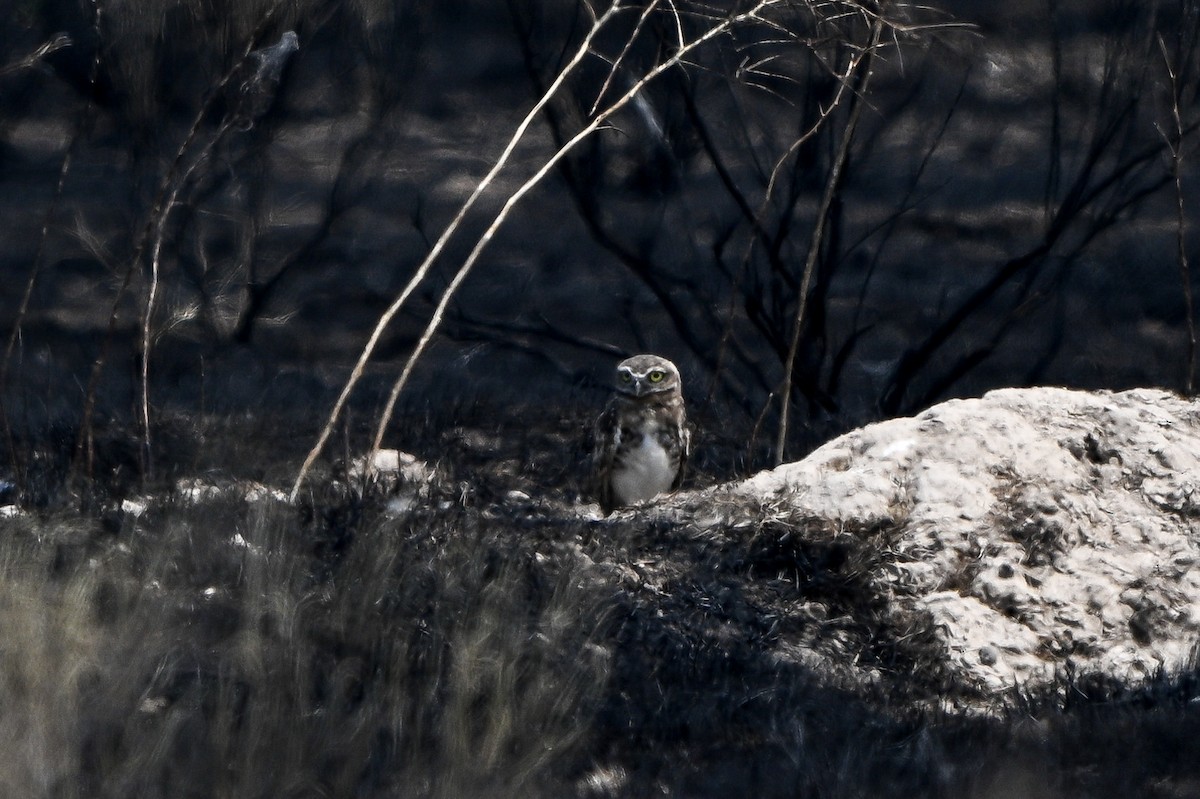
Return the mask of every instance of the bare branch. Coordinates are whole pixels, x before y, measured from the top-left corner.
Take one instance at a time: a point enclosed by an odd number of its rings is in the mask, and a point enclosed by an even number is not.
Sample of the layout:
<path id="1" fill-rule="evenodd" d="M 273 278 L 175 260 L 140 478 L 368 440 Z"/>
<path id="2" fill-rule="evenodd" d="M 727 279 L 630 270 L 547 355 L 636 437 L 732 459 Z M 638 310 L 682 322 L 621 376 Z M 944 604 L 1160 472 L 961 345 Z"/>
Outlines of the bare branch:
<path id="1" fill-rule="evenodd" d="M 47 56 L 57 51 L 73 45 L 71 37 L 64 33 L 59 33 L 49 39 L 28 55 L 21 59 L 0 68 L 0 78 L 31 67 L 35 65 Z"/>
<path id="2" fill-rule="evenodd" d="M 756 244 L 760 239 L 770 253 L 772 246 L 764 222 L 769 207 L 773 203 L 778 179 L 783 167 L 805 143 L 812 139 L 823 127 L 830 116 L 841 104 L 849 86 L 853 72 L 857 69 L 861 59 L 853 58 L 838 76 L 838 89 L 828 107 L 819 109 L 818 117 L 801 135 L 796 138 L 774 163 L 761 201 L 756 212 L 749 219 L 756 235 L 749 238 L 741 262 L 740 275 L 744 277 L 749 268 Z M 710 386 L 706 403 L 710 402 L 717 385 L 717 377 L 721 371 L 732 333 L 736 295 L 731 292 L 729 304 L 726 313 L 726 325 L 720 341 L 714 371 L 714 378 Z"/>
<path id="3" fill-rule="evenodd" d="M 191 125 L 170 166 L 160 182 L 155 202 L 138 239 L 111 307 L 107 328 L 99 354 L 92 364 L 74 456 L 76 469 L 82 463 L 86 474 L 92 475 L 92 442 L 91 419 L 94 411 L 100 376 L 107 361 L 109 348 L 118 322 L 120 305 L 138 267 L 157 227 L 169 213 L 180 188 L 200 160 L 194 160 L 190 166 L 184 166 L 212 106 L 250 57 L 256 42 L 283 5 L 285 0 L 276 0 L 264 13 L 252 34 L 248 37 L 241 55 L 213 87 L 193 118 Z M 224 133 L 222 128 L 202 151 L 206 153 Z M 143 423 L 149 411 L 143 403 Z M 99 28 L 99 5 L 95 27 Z M 184 169 L 184 177 L 180 179 L 180 169 Z M 143 369 L 147 357 L 143 351 Z M 149 432 L 145 432 L 147 450 Z"/>
<path id="4" fill-rule="evenodd" d="M 637 39 L 646 21 L 658 6 L 660 0 L 652 0 L 644 9 L 637 22 L 633 31 L 627 39 L 617 58 L 613 60 L 609 72 L 604 81 L 588 114 L 590 116 L 594 115 L 610 86 L 625 57 Z"/>
<path id="5" fill-rule="evenodd" d="M 781 414 L 776 447 L 776 465 L 783 463 L 787 438 L 793 372 L 803 325 L 806 302 L 811 280 L 823 241 L 823 236 L 830 206 L 840 185 L 842 172 L 849 155 L 850 146 L 865 101 L 864 97 L 873 74 L 873 54 L 882 37 L 883 27 L 883 17 L 876 17 L 872 30 L 871 45 L 854 59 L 856 70 L 858 62 L 865 61 L 866 66 L 857 93 L 857 97 L 845 126 L 838 152 L 831 166 L 824 193 L 817 214 L 797 300 L 797 309 L 788 352 L 784 367 L 784 378 L 781 392 Z"/>
<path id="6" fill-rule="evenodd" d="M 1186 224 L 1185 201 L 1183 186 L 1183 143 L 1185 131 L 1180 106 L 1180 88 L 1178 75 L 1161 33 L 1158 38 L 1169 83 L 1173 129 L 1172 136 L 1163 135 L 1171 158 L 1171 168 L 1174 184 L 1177 216 L 1176 225 L 1177 259 L 1185 305 L 1187 348 L 1184 393 L 1190 396 L 1194 391 L 1197 342 L 1197 337 L 1191 276 L 1186 248 Z"/>
<path id="7" fill-rule="evenodd" d="M 417 345 L 407 361 L 399 379 L 394 384 L 378 426 L 372 447 L 372 453 L 379 449 L 399 395 L 407 383 L 413 368 L 432 338 L 453 295 L 517 203 L 543 179 L 574 148 L 597 131 L 607 120 L 639 95 L 646 85 L 665 72 L 676 67 L 692 51 L 745 21 L 757 18 L 763 9 L 778 4 L 782 0 L 761 0 L 747 12 L 729 17 L 700 35 L 667 59 L 654 66 L 623 95 L 578 132 L 557 151 L 520 187 L 508 197 L 501 210 L 480 238 L 445 291 Z M 292 496 L 296 495 L 303 473 L 298 478 Z"/>
<path id="8" fill-rule="evenodd" d="M 304 479 L 327 442 L 354 387 L 363 374 L 366 364 L 390 323 L 399 312 L 419 283 L 423 281 L 433 264 L 470 210 L 507 164 L 512 153 L 542 109 L 556 93 L 576 67 L 586 57 L 597 34 L 620 9 L 618 0 L 614 0 L 606 12 L 598 17 L 571 59 L 519 124 L 494 165 L 479 183 L 440 236 L 399 295 L 381 316 L 339 396 L 316 443 L 305 458 L 292 489 L 291 496 L 295 498 Z"/>

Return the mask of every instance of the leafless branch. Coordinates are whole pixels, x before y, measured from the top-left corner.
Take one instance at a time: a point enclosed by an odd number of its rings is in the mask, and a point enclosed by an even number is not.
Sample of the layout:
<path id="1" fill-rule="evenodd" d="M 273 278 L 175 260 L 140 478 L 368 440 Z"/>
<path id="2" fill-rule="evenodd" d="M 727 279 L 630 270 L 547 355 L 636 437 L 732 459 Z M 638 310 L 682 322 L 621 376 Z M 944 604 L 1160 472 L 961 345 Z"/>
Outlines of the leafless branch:
<path id="1" fill-rule="evenodd" d="M 481 180 L 440 236 L 399 295 L 385 311 L 378 322 L 334 405 L 317 441 L 306 457 L 299 471 L 291 492 L 292 499 L 296 497 L 305 477 L 327 442 L 350 395 L 364 371 L 367 363 L 387 328 L 417 287 L 425 278 L 433 264 L 470 210 L 508 163 L 513 152 L 537 116 L 588 53 L 595 37 L 620 10 L 619 1 L 611 4 L 604 14 L 598 17 L 571 59 L 563 68 L 555 80 L 520 123 L 493 166 Z M 390 416 L 394 400 L 390 398 L 386 414 Z M 404 381 L 411 368 L 405 368 Z"/>
<path id="2" fill-rule="evenodd" d="M 156 198 L 125 270 L 121 283 L 113 299 L 106 332 L 102 341 L 100 352 L 93 363 L 86 391 L 83 411 L 75 449 L 75 468 L 82 466 L 86 475 L 91 476 L 93 455 L 92 422 L 100 376 L 107 362 L 109 349 L 118 323 L 120 306 L 146 251 L 146 247 L 161 243 L 154 234 L 161 229 L 175 204 L 179 192 L 196 167 L 232 124 L 232 119 L 227 119 L 211 140 L 201 148 L 201 157 L 189 161 L 188 157 L 214 104 L 248 61 L 255 45 L 286 1 L 276 0 L 264 13 L 252 34 L 248 36 L 242 53 L 211 89 L 199 108 L 183 141 L 177 150 L 173 161 L 160 182 Z M 143 424 L 144 470 L 149 468 L 148 390 L 145 386 L 148 351 L 142 350 L 142 380 L 143 385 L 141 415 Z M 149 340 L 148 326 L 150 315 L 147 311 L 143 324 L 143 345 Z M 148 311 L 152 311 L 154 292 L 150 291 Z"/>
<path id="3" fill-rule="evenodd" d="M 734 27 L 751 19 L 759 19 L 764 9 L 778 4 L 781 0 L 759 0 L 749 11 L 728 17 L 700 35 L 646 72 L 640 79 L 604 111 L 597 115 L 541 165 L 537 171 L 507 198 L 502 208 L 480 238 L 446 289 L 421 337 L 406 363 L 400 377 L 394 384 L 376 431 L 371 452 L 378 450 L 400 393 L 406 384 L 416 363 L 430 342 L 454 293 L 465 279 L 483 251 L 516 205 L 556 167 L 558 163 L 578 145 L 596 132 L 611 117 L 636 98 L 650 82 L 682 62 L 688 54 Z M 292 491 L 294 497 L 303 477 L 302 473 Z"/>
<path id="4" fill-rule="evenodd" d="M 856 71 L 858 62 L 864 64 L 861 80 L 858 84 L 855 99 L 843 131 L 837 154 L 830 168 L 825 190 L 817 213 L 797 300 L 797 309 L 787 356 L 784 365 L 784 377 L 781 392 L 781 414 L 777 438 L 775 458 L 777 465 L 783 462 L 785 455 L 794 367 L 804 322 L 807 297 L 816 263 L 821 249 L 829 210 L 835 194 L 840 186 L 842 173 L 849 156 L 850 148 L 873 72 L 873 57 L 883 33 L 883 18 L 876 17 L 872 28 L 871 45 L 854 57 Z"/>
<path id="5" fill-rule="evenodd" d="M 34 66 L 47 56 L 62 49 L 74 45 L 71 39 L 66 33 L 59 33 L 52 37 L 26 56 L 5 66 L 0 68 L 0 78 L 8 75 Z"/>
<path id="6" fill-rule="evenodd" d="M 1186 246 L 1186 225 L 1185 198 L 1183 186 L 1183 146 L 1185 130 L 1180 107 L 1180 92 L 1179 77 L 1164 39 L 1160 34 L 1158 41 L 1163 56 L 1165 68 L 1169 83 L 1173 129 L 1170 135 L 1163 134 L 1170 156 L 1176 203 L 1177 218 L 1176 224 L 1177 259 L 1185 307 L 1187 347 L 1184 393 L 1191 396 L 1194 392 L 1197 340 L 1192 284 Z"/>

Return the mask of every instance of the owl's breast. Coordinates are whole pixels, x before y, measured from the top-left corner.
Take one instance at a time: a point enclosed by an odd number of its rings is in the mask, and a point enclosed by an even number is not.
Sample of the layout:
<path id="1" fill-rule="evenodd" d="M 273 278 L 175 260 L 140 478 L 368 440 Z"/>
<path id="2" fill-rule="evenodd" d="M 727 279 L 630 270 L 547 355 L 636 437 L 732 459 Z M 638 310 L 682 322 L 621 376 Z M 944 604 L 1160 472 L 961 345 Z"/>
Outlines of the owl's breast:
<path id="1" fill-rule="evenodd" d="M 662 493 L 669 491 L 679 470 L 679 459 L 677 454 L 673 455 L 663 446 L 657 424 L 647 423 L 633 435 L 624 438 L 615 459 L 611 481 L 615 498 L 621 505 L 629 505 L 649 500 Z"/>

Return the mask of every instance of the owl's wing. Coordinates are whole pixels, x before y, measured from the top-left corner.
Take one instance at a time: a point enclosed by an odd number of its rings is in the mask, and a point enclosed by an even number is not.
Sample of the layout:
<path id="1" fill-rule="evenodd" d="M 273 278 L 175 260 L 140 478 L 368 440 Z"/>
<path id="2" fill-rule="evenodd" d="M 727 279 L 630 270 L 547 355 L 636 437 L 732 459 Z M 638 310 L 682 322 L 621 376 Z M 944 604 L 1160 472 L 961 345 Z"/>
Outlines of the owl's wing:
<path id="1" fill-rule="evenodd" d="M 615 507 L 610 476 L 618 443 L 617 405 L 611 402 L 597 420 L 594 429 L 591 482 L 591 492 L 595 497 L 604 513 L 609 514 Z"/>
<path id="2" fill-rule="evenodd" d="M 691 445 L 691 426 L 684 420 L 680 426 L 680 449 L 679 468 L 671 486 L 671 491 L 677 491 L 682 485 L 690 455 Z"/>

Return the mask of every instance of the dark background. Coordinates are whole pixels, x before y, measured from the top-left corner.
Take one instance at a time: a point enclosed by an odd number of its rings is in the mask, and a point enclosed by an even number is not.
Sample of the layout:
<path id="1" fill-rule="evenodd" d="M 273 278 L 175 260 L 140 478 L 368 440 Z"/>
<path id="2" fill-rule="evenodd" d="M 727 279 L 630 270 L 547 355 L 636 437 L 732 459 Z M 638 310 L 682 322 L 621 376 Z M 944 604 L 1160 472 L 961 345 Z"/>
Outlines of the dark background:
<path id="1" fill-rule="evenodd" d="M 837 93 L 833 74 L 870 36 L 864 19 L 839 7 L 773 9 L 785 27 L 745 24 L 659 78 L 517 206 L 456 298 L 402 400 L 401 415 L 582 418 L 598 409 L 612 364 L 623 355 L 652 350 L 678 361 L 703 439 L 730 446 L 701 450 L 700 467 L 723 477 L 771 463 L 796 301 L 818 207 L 854 103 L 861 115 L 820 243 L 793 380 L 789 459 L 847 428 L 1001 386 L 1044 384 L 1116 389 L 1143 384 L 1190 390 L 1189 276 L 1181 271 L 1179 201 L 1191 218 L 1197 86 L 1196 11 L 1190 3 L 1046 2 L 943 2 L 932 8 L 892 5 L 868 90 L 843 98 L 814 137 L 788 151 Z M 13 331 L 26 286 L 33 286 L 6 368 L 4 401 L 15 442 L 100 421 L 137 428 L 141 325 L 150 271 L 146 232 L 162 217 L 164 189 L 179 190 L 165 221 L 149 365 L 152 419 L 269 410 L 307 447 L 382 310 L 395 297 L 589 25 L 580 4 L 536 2 L 304 2 L 88 4 L 71 0 L 17 0 L 0 24 L 0 225 L 0 330 Z M 584 121 L 608 67 L 592 56 L 540 119 L 383 339 L 353 404 L 359 420 L 374 416 L 445 286 L 501 202 Z M 236 125 L 245 49 L 273 44 L 291 28 L 300 46 L 254 119 Z M 620 85 L 667 55 L 678 32 L 670 15 L 653 15 L 615 76 Z M 595 46 L 611 60 L 631 35 L 635 12 L 627 12 Z M 1180 194 L 1175 185 L 1173 89 L 1183 128 Z M 26 65 L 21 60 L 61 31 L 71 44 Z M 94 413 L 84 411 L 94 362 L 103 354 Z M 409 425 L 394 425 L 388 443 L 414 447 Z M 761 206 L 772 165 L 783 159 L 771 204 Z M 688 35 L 707 24 L 682 5 Z M 1185 226 L 1183 253 L 1195 253 L 1192 225 Z"/>

